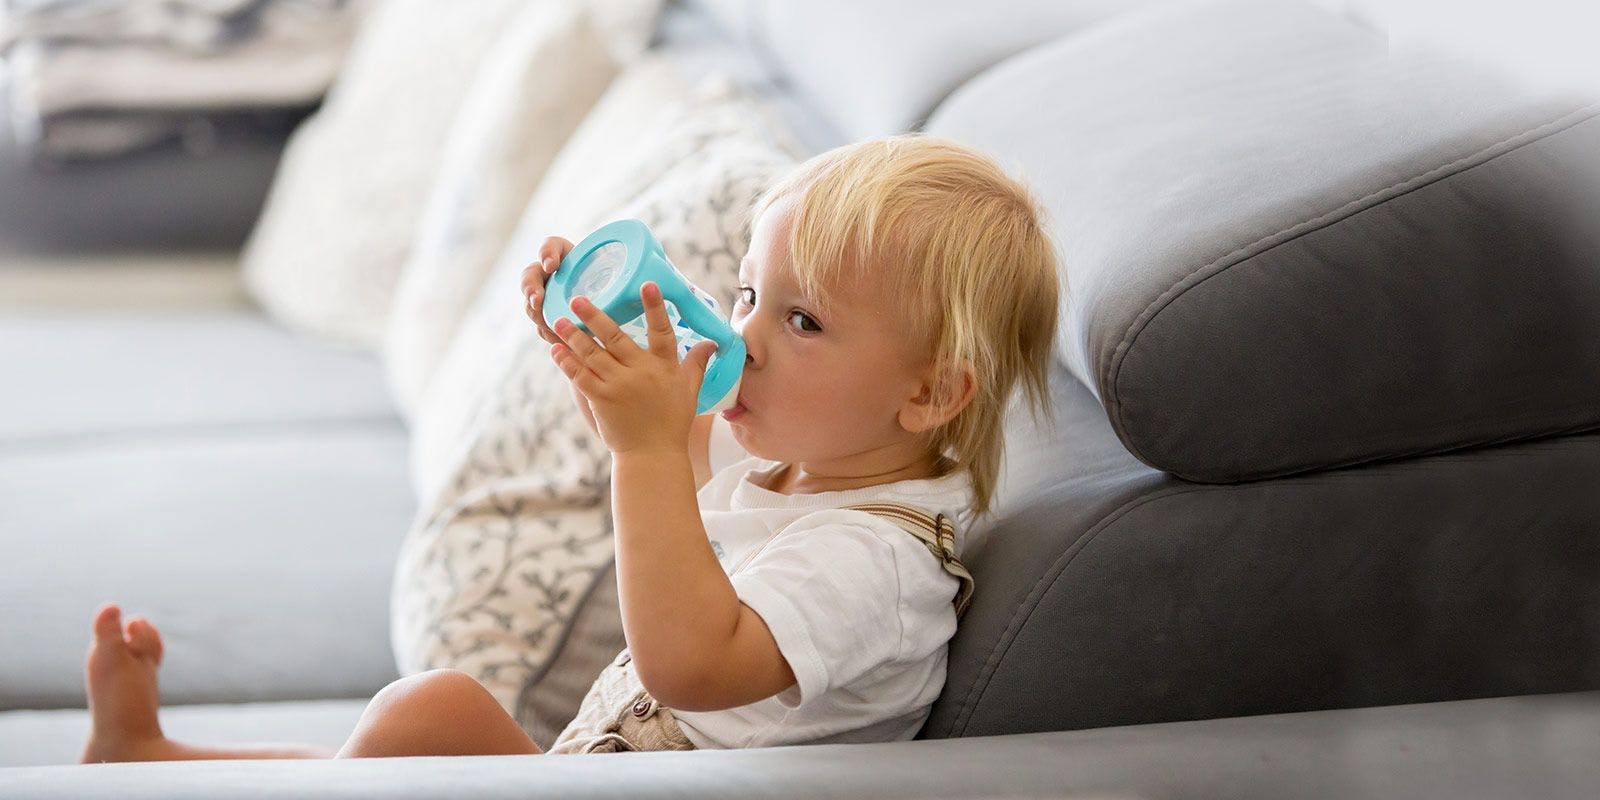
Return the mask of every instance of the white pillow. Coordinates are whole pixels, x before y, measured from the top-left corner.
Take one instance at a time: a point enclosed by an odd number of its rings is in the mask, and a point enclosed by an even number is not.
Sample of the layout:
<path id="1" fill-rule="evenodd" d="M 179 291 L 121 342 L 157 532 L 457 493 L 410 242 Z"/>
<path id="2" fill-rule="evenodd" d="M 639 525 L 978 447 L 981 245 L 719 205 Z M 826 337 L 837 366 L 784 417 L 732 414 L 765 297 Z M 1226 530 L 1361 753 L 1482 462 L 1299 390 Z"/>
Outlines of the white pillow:
<path id="1" fill-rule="evenodd" d="M 524 313 L 518 278 L 527 251 L 518 246 L 489 282 L 473 314 L 494 318 L 488 323 L 468 321 L 446 360 L 471 364 L 452 372 L 487 386 L 471 399 L 430 386 L 429 396 L 470 406 L 470 410 L 423 406 L 418 427 L 429 425 L 426 415 L 437 410 L 469 421 L 453 447 L 432 446 L 430 456 L 446 460 L 425 469 L 434 479 L 402 548 L 394 583 L 392 638 L 399 667 L 405 673 L 446 666 L 467 671 L 485 685 L 539 744 L 548 745 L 575 713 L 585 689 L 622 644 L 620 620 L 616 610 L 609 496 L 610 457 L 603 443 L 589 433 L 571 400 L 567 385 Z M 618 166 L 647 170 L 666 153 L 678 153 L 656 181 L 631 201 L 597 217 L 597 221 L 634 216 L 649 224 L 676 267 L 726 305 L 733 295 L 738 261 L 748 247 L 748 210 L 758 195 L 795 161 L 769 132 L 768 119 L 752 101 L 720 91 L 698 95 L 651 127 L 627 129 L 638 146 Z M 585 132 L 607 138 L 619 132 L 585 123 Z M 547 231 L 579 239 L 586 230 L 559 229 Z"/>
<path id="2" fill-rule="evenodd" d="M 552 164 L 493 273 L 502 284 L 499 290 L 485 291 L 461 325 L 445 356 L 426 383 L 411 420 L 411 464 L 414 489 L 422 499 L 431 496 L 451 464 L 482 397 L 489 392 L 496 374 L 492 368 L 508 356 L 494 348 L 512 347 L 505 325 L 521 333 L 527 318 L 492 311 L 481 306 L 515 304 L 517 291 L 504 291 L 504 281 L 514 285 L 546 236 L 559 234 L 575 241 L 614 217 L 610 215 L 685 160 L 703 158 L 710 142 L 757 125 L 772 131 L 776 126 L 761 121 L 766 108 L 750 102 L 731 102 L 733 88 L 724 80 L 713 78 L 692 89 L 672 59 L 649 57 L 622 73 Z M 778 146 L 795 152 L 786 138 Z"/>
<path id="3" fill-rule="evenodd" d="M 541 2 L 528 5 L 489 53 L 458 114 L 408 258 L 400 272 L 384 341 L 384 360 L 390 387 L 401 413 L 409 417 L 430 374 L 440 360 L 551 161 L 617 72 L 585 6 L 571 2 Z"/>
<path id="4" fill-rule="evenodd" d="M 665 0 L 587 0 L 597 27 L 606 32 L 607 47 L 615 61 L 626 64 L 642 56 L 656 31 Z"/>
<path id="5" fill-rule="evenodd" d="M 444 8 L 432 0 L 387 0 L 375 8 L 358 33 L 344 68 L 319 110 L 298 129 L 288 142 L 261 216 L 242 254 L 243 277 L 253 297 L 281 322 L 298 331 L 371 351 L 379 347 L 400 265 L 407 253 L 450 126 L 465 92 L 489 48 L 522 6 L 518 0 L 463 0 Z"/>

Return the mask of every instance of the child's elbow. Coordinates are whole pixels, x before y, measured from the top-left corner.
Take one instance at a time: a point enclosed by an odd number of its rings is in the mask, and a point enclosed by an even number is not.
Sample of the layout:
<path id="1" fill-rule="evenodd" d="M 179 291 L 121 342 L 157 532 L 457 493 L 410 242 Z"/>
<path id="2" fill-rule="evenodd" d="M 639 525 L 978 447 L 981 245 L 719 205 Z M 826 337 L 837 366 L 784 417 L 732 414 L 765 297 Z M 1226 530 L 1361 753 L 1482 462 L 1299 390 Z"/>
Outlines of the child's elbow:
<path id="1" fill-rule="evenodd" d="M 675 710 L 691 712 L 719 711 L 745 704 L 761 698 L 744 696 L 745 692 L 730 686 L 726 676 L 715 670 L 692 670 L 684 669 L 668 670 L 663 673 L 646 672 L 642 667 L 638 674 L 642 686 L 659 704 Z"/>
<path id="2" fill-rule="evenodd" d="M 703 708 L 703 698 L 697 697 L 696 685 L 700 682 L 693 672 L 682 667 L 661 662 L 645 663 L 635 659 L 633 663 L 641 686 L 660 704 L 672 709 L 689 711 L 712 710 Z"/>

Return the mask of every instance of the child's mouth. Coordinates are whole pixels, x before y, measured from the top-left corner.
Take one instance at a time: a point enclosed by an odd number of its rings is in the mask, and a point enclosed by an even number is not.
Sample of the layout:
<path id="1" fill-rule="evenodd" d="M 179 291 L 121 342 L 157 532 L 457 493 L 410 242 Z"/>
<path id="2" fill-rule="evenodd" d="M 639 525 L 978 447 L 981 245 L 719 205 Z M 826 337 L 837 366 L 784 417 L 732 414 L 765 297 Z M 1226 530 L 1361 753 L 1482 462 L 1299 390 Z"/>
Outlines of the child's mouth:
<path id="1" fill-rule="evenodd" d="M 721 412 L 721 416 L 726 420 L 731 421 L 738 419 L 746 414 L 747 410 L 741 401 L 737 401 L 735 406 Z"/>

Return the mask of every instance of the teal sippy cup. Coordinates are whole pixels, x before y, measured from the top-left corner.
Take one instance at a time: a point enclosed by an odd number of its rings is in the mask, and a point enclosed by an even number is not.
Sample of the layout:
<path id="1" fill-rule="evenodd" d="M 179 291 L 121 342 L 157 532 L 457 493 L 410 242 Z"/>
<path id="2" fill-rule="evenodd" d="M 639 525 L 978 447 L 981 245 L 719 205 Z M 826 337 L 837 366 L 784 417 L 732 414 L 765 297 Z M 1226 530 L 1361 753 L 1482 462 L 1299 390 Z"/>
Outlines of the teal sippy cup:
<path id="1" fill-rule="evenodd" d="M 585 296 L 642 347 L 648 347 L 648 330 L 639 291 L 647 280 L 658 284 L 678 341 L 680 362 L 695 344 L 709 339 L 719 348 L 709 360 L 697 401 L 697 416 L 734 407 L 746 357 L 745 343 L 724 318 L 714 298 L 691 284 L 667 259 L 661 246 L 643 222 L 631 218 L 606 224 L 575 245 L 546 284 L 542 309 L 548 325 L 563 316 L 588 332 L 587 328 L 569 306 L 573 296 Z"/>

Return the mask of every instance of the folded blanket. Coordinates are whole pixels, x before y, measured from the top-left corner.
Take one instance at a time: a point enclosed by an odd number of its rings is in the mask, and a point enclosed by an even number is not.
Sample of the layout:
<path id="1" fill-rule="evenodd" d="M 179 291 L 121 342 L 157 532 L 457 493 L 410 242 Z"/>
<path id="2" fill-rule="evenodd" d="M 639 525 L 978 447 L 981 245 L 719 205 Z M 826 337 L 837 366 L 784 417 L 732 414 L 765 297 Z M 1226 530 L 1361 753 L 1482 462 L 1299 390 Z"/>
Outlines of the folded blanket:
<path id="1" fill-rule="evenodd" d="M 280 108 L 313 106 L 327 90 L 340 67 L 366 2 L 353 0 L 24 0 L 0 5 L 0 71 L 6 72 L 7 108 L 20 145 L 58 158 L 116 154 L 165 135 L 194 113 L 257 108 Z M 129 112 L 125 122 L 107 112 Z"/>
<path id="2" fill-rule="evenodd" d="M 14 0 L 8 3 L 0 2 L 0 56 L 15 42 L 46 41 L 61 43 L 150 43 L 187 51 L 211 52 L 227 48 L 232 42 L 250 37 L 265 16 L 292 13 L 312 24 L 342 17 L 355 4 L 348 0 Z"/>

